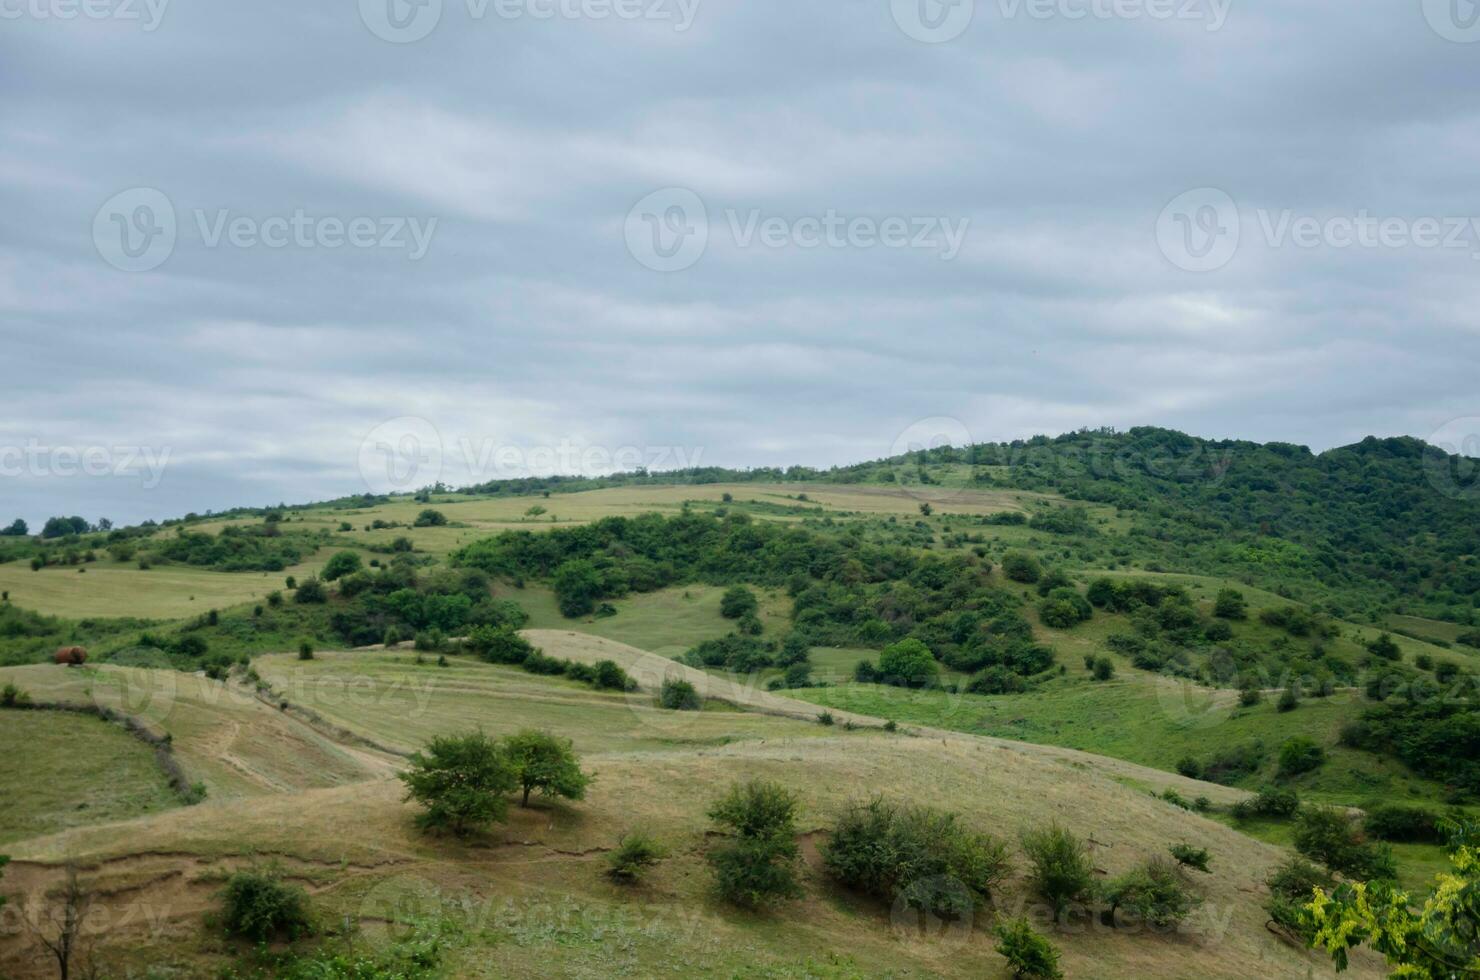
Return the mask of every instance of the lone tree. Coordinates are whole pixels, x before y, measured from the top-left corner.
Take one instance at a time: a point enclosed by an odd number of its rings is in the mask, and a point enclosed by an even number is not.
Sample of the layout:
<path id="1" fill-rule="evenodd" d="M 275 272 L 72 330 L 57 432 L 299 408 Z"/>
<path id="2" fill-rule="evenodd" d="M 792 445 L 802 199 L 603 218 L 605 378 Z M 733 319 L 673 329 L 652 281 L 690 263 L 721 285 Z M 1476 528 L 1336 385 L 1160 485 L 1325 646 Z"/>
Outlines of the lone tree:
<path id="1" fill-rule="evenodd" d="M 479 827 L 504 819 L 507 808 L 506 795 L 519 785 L 516 773 L 500 745 L 479 731 L 456 736 L 435 737 L 425 751 L 414 754 L 410 759 L 411 768 L 399 777 L 408 787 L 406 799 L 416 801 L 427 809 L 418 818 L 418 825 L 427 830 L 448 830 L 457 835 L 464 835 Z"/>
<path id="2" fill-rule="evenodd" d="M 83 925 L 87 917 L 92 897 L 81 882 L 75 865 L 67 864 L 64 881 L 60 889 L 46 894 L 49 901 L 37 919 L 29 924 L 39 944 L 56 962 L 61 980 L 68 980 L 74 965 L 85 958 Z"/>
<path id="3" fill-rule="evenodd" d="M 503 739 L 501 748 L 522 792 L 521 806 L 528 807 L 531 792 L 537 788 L 544 796 L 557 796 L 575 800 L 583 799 L 592 777 L 581 770 L 570 740 L 559 738 L 547 732 L 527 730 Z"/>
<path id="4" fill-rule="evenodd" d="M 361 570 L 362 566 L 361 558 L 357 553 L 349 551 L 342 551 L 332 556 L 325 566 L 321 573 L 322 580 L 333 581 Z"/>

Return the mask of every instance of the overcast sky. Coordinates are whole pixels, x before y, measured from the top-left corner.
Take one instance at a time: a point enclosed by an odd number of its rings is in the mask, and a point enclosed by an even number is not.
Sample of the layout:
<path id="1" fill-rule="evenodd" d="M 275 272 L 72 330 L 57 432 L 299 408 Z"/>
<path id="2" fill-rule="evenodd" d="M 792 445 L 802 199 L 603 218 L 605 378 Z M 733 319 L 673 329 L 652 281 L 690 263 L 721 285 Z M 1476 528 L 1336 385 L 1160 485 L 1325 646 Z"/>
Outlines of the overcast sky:
<path id="1" fill-rule="evenodd" d="M 612 464 L 828 465 L 884 455 L 921 436 L 998 440 L 1089 426 L 1159 424 L 1206 436 L 1294 441 L 1320 450 L 1376 434 L 1465 433 L 1480 409 L 1480 28 L 1469 0 L 957 0 L 393 0 L 0 0 L 0 522 L 67 512 L 122 521 L 406 486 Z"/>

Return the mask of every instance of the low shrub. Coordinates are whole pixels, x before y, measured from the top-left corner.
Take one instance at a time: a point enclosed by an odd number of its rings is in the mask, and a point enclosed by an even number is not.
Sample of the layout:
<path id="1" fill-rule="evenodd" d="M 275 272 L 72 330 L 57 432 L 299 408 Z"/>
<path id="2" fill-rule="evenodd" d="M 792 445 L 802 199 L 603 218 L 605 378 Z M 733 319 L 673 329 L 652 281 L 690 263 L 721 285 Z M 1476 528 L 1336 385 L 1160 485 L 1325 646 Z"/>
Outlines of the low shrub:
<path id="1" fill-rule="evenodd" d="M 731 835 L 726 842 L 711 849 L 706 858 L 714 871 L 716 887 L 722 897 L 736 904 L 751 908 L 759 908 L 799 896 L 802 892 L 798 876 L 799 850 L 795 838 L 796 797 L 778 784 L 760 779 L 736 785 L 710 807 L 707 815 L 718 825 L 728 829 Z"/>
<path id="2" fill-rule="evenodd" d="M 659 703 L 661 707 L 671 710 L 685 710 L 696 711 L 702 709 L 702 700 L 693 684 L 685 680 L 673 678 L 664 681 L 660 690 Z"/>
<path id="3" fill-rule="evenodd" d="M 1368 811 L 1362 827 L 1367 835 L 1380 840 L 1410 843 L 1443 843 L 1443 837 L 1438 824 L 1438 815 L 1426 809 L 1395 804 L 1389 804 L 1376 807 Z"/>
<path id="4" fill-rule="evenodd" d="M 1318 887 L 1329 892 L 1336 883 L 1331 875 L 1308 861 L 1298 857 L 1290 857 L 1265 881 L 1272 894 L 1265 907 L 1273 922 L 1301 936 L 1309 938 L 1311 931 L 1309 919 L 1304 907 L 1312 898 L 1313 890 Z"/>
<path id="5" fill-rule="evenodd" d="M 633 831 L 621 838 L 616 849 L 607 856 L 607 875 L 621 884 L 636 884 L 648 870 L 666 856 L 666 849 L 645 832 Z"/>
<path id="6" fill-rule="evenodd" d="M 1006 959 L 1013 974 L 1019 980 L 1060 980 L 1064 976 L 1059 968 L 1059 952 L 1046 938 L 1035 931 L 1024 916 L 998 924 L 994 931 L 997 937 L 996 951 Z"/>
<path id="7" fill-rule="evenodd" d="M 1203 872 L 1210 873 L 1210 855 L 1206 848 L 1198 848 L 1184 842 L 1172 845 L 1169 849 L 1170 854 L 1177 862 L 1179 866 L 1193 868 Z"/>
<path id="8" fill-rule="evenodd" d="M 830 875 L 847 887 L 936 916 L 958 921 L 991 896 L 992 890 L 1008 875 L 1007 846 L 990 836 L 961 825 L 956 814 L 923 806 L 902 806 L 876 798 L 867 803 L 854 803 L 845 809 L 823 851 L 824 865 Z M 960 888 L 941 887 L 942 880 L 959 883 Z"/>
<path id="9" fill-rule="evenodd" d="M 260 943 L 282 937 L 292 940 L 312 932 L 306 893 L 302 889 L 283 882 L 281 871 L 273 865 L 260 868 L 235 872 L 228 879 L 220 895 L 221 904 L 220 919 L 222 927 L 228 934 Z"/>
<path id="10" fill-rule="evenodd" d="M 1396 877 L 1396 865 L 1391 849 L 1386 845 L 1375 845 L 1367 841 L 1358 830 L 1354 821 L 1345 811 L 1332 807 L 1308 807 L 1299 814 L 1294 831 L 1293 840 L 1296 850 L 1307 857 L 1320 862 L 1333 871 L 1361 880 L 1390 879 Z"/>
<path id="11" fill-rule="evenodd" d="M 1297 736 L 1286 740 L 1281 747 L 1278 759 L 1278 777 L 1287 779 L 1315 770 L 1326 762 L 1326 751 L 1311 739 Z"/>
<path id="12" fill-rule="evenodd" d="M 1101 923 L 1115 928 L 1117 911 L 1125 910 L 1141 921 L 1161 929 L 1172 927 L 1183 920 L 1200 903 L 1200 899 L 1188 892 L 1172 862 L 1158 857 L 1108 883 L 1103 893 L 1107 906 L 1101 913 Z"/>

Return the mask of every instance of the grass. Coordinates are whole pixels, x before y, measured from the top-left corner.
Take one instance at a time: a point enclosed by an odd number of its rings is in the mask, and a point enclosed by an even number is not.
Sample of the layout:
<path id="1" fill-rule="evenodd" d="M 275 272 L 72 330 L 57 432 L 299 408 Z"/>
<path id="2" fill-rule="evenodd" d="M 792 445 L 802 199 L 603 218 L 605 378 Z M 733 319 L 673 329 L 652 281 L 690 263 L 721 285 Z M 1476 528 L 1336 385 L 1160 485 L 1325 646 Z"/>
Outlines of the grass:
<path id="1" fill-rule="evenodd" d="M 134 562 L 118 562 L 108 558 L 77 566 L 51 566 L 36 572 L 20 561 L 0 564 L 0 590 L 8 591 L 15 605 L 43 613 L 77 619 L 92 617 L 132 617 L 144 619 L 179 619 L 201 614 L 212 608 L 222 608 L 256 600 L 281 587 L 287 574 L 303 578 L 320 570 L 332 552 L 321 550 L 317 556 L 282 572 L 223 572 L 183 565 L 160 565 L 141 571 Z"/>
<path id="2" fill-rule="evenodd" d="M 735 630 L 736 622 L 720 615 L 719 606 L 725 587 L 698 585 L 683 586 L 634 595 L 612 602 L 618 613 L 613 617 L 568 619 L 559 612 L 553 593 L 547 588 L 532 585 L 522 589 L 499 588 L 499 597 L 513 599 L 530 614 L 529 629 L 570 629 L 610 639 L 675 659 L 702 640 L 721 637 Z M 790 599 L 780 590 L 755 589 L 759 602 L 758 615 L 764 627 L 763 638 L 780 639 L 790 630 Z"/>
<path id="3" fill-rule="evenodd" d="M 0 806 L 0 845 L 96 823 L 121 820 L 172 809 L 181 803 L 156 763 L 153 749 L 126 733 L 121 727 L 91 716 L 65 712 L 0 710 L 0 744 L 12 748 L 0 754 L 0 787 L 6 787 L 4 806 Z"/>

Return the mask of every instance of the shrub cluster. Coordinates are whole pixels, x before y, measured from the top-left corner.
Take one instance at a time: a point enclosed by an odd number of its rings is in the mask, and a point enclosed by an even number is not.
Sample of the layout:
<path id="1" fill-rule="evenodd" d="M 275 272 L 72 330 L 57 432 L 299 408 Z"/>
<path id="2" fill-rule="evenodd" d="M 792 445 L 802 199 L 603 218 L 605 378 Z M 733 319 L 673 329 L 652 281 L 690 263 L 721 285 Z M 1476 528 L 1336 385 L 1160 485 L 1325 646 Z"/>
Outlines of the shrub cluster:
<path id="1" fill-rule="evenodd" d="M 795 820 L 798 802 L 795 796 L 778 784 L 761 779 L 733 785 L 725 795 L 713 803 L 708 812 L 710 819 L 729 833 L 728 839 L 710 850 L 706 858 L 713 869 L 718 892 L 729 901 L 750 908 L 760 908 L 802 894 L 798 876 L 799 851 L 795 838 Z"/>

